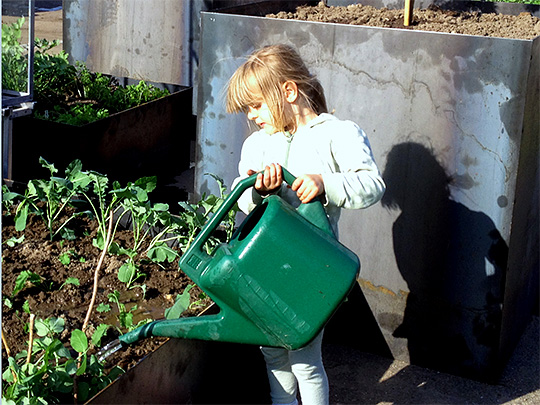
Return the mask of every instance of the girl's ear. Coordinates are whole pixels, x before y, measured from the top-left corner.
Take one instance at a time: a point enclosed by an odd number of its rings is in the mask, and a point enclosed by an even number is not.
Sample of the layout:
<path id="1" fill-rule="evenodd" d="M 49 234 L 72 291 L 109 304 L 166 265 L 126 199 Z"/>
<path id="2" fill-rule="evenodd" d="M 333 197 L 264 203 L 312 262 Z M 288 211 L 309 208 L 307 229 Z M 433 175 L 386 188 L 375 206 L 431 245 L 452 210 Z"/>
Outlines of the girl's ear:
<path id="1" fill-rule="evenodd" d="M 284 93 L 285 98 L 287 102 L 292 103 L 296 101 L 298 97 L 298 89 L 297 84 L 293 81 L 289 81 L 284 82 L 282 86 Z"/>

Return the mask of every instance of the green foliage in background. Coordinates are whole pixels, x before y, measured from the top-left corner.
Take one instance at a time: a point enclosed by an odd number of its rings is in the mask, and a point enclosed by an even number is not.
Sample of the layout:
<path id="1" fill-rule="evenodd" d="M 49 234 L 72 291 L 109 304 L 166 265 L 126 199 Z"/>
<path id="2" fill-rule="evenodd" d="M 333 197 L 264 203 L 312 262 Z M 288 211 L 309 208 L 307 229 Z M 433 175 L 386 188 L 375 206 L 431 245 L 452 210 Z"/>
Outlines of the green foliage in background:
<path id="1" fill-rule="evenodd" d="M 162 90 L 143 81 L 133 85 L 121 86 L 115 78 L 104 74 L 91 72 L 84 63 L 78 61 L 74 67 L 68 60 L 69 55 L 64 51 L 54 54 L 50 51 L 60 43 L 56 40 L 52 41 L 36 39 L 34 45 L 34 99 L 36 103 L 34 113 L 37 117 L 72 125 L 83 125 L 170 94 L 168 90 Z M 24 18 L 20 18 L 13 24 L 2 24 L 2 84 L 4 89 L 25 92 L 27 87 L 27 72 L 28 68 L 27 49 L 20 44 L 21 34 Z"/>

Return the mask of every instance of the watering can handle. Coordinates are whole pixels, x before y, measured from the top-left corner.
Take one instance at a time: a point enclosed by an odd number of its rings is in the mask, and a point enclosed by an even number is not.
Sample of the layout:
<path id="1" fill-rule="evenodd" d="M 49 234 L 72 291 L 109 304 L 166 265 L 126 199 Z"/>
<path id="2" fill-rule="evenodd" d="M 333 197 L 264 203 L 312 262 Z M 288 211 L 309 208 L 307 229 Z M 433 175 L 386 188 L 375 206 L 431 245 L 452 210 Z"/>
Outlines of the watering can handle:
<path id="1" fill-rule="evenodd" d="M 245 190 L 254 186 L 258 173 L 256 173 L 240 181 L 203 228 L 201 232 L 196 238 L 189 250 L 192 251 L 202 251 L 202 248 L 210 237 L 212 233 L 219 225 L 228 213 L 234 206 Z M 319 198 L 310 202 L 301 204 L 297 211 L 315 225 L 333 236 L 333 231 L 329 223 L 323 206 Z M 296 178 L 286 169 L 282 166 L 282 173 L 284 181 L 291 186 Z"/>

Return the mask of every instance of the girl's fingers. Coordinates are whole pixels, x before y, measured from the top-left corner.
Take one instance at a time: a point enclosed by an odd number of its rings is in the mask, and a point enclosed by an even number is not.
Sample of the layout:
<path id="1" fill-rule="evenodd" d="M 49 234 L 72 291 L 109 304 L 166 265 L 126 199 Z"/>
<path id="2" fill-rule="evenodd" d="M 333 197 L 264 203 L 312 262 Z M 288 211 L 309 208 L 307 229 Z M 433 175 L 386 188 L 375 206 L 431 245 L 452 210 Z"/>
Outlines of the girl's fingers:
<path id="1" fill-rule="evenodd" d="M 324 186 L 319 176 L 313 175 L 304 175 L 298 177 L 293 183 L 291 187 L 293 191 L 296 191 L 298 197 L 302 203 L 306 203 L 312 200 L 319 195 L 323 193 L 324 189 Z"/>
<path id="2" fill-rule="evenodd" d="M 281 171 L 281 167 L 277 164 L 272 164 L 265 167 L 264 174 L 264 185 L 269 189 L 274 189 L 281 185 L 282 181 Z"/>

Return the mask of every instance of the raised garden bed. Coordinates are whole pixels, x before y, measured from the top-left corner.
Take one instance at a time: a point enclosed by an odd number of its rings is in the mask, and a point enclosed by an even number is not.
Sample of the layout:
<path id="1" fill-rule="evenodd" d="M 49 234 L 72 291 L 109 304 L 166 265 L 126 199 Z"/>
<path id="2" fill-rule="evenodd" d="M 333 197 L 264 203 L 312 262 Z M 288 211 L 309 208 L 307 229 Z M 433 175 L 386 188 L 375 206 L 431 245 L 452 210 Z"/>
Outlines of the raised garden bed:
<path id="1" fill-rule="evenodd" d="M 79 126 L 59 123 L 32 117 L 16 118 L 13 123 L 12 162 L 12 180 L 25 183 L 42 170 L 38 160 L 40 156 L 60 167 L 65 167 L 75 159 L 80 159 L 84 166 L 105 174 L 123 183 L 145 176 L 158 176 L 159 189 L 155 193 L 156 197 L 162 201 L 175 203 L 186 199 L 192 185 L 188 182 L 176 185 L 177 179 L 190 170 L 192 144 L 195 136 L 195 119 L 191 113 L 192 89 L 175 86 L 172 94 L 85 125 Z"/>
<path id="2" fill-rule="evenodd" d="M 309 21 L 296 19 L 298 11 L 279 2 L 266 1 L 202 14 L 200 81 L 198 91 L 198 157 L 195 175 L 195 190 L 199 193 L 213 190 L 202 174 L 215 171 L 229 183 L 236 175 L 235 166 L 224 167 L 218 163 L 224 158 L 239 161 L 241 144 L 249 132 L 244 117 L 226 115 L 218 94 L 246 55 L 258 47 L 274 43 L 292 44 L 319 78 L 326 91 L 328 104 L 338 117 L 356 121 L 367 133 L 388 187 L 384 203 L 361 212 L 344 210 L 340 222 L 340 239 L 361 257 L 360 285 L 394 358 L 467 377 L 493 380 L 515 346 L 538 299 L 538 227 L 529 225 L 538 223 L 538 113 L 539 87 L 538 74 L 540 42 L 538 23 L 539 7 L 496 3 L 435 2 L 442 10 L 422 1 L 415 10 L 412 28 L 386 28 L 400 18 L 400 11 L 363 7 L 360 16 L 374 15 L 373 26 L 345 24 L 348 20 L 326 20 L 324 16 L 337 10 L 317 5 Z M 483 20 L 482 14 L 461 14 L 465 7 L 472 7 L 488 12 L 504 9 L 511 17 L 492 17 L 492 30 L 459 31 L 465 20 Z M 515 37 L 494 33 L 503 25 L 516 25 L 528 23 L 528 35 Z M 447 32 L 421 31 L 421 15 L 446 23 Z M 367 1 L 361 4 L 394 8 L 389 2 Z M 355 1 L 327 1 L 328 5 L 352 5 Z M 283 12 L 287 19 L 273 17 Z M 449 247 L 448 251 L 438 250 L 441 245 Z"/>
<path id="3" fill-rule="evenodd" d="M 167 339 L 148 339 L 110 356 L 105 366 L 106 375 L 85 374 L 97 366 L 92 355 L 106 342 L 146 321 L 166 317 L 195 316 L 212 303 L 178 267 L 178 258 L 223 197 L 209 196 L 195 204 L 184 203 L 176 208 L 148 199 L 156 186 L 155 177 L 145 178 L 123 185 L 95 172 L 82 170 L 81 161 L 74 161 L 67 168 L 64 177 L 50 164 L 42 160 L 43 171 L 50 170 L 50 178 L 32 179 L 25 190 L 3 189 L 4 205 L 2 220 L 3 260 L 2 266 L 3 326 L 3 377 L 6 382 L 3 393 L 10 398 L 39 397 L 64 403 L 73 401 L 74 392 L 80 393 L 79 402 L 88 399 L 87 387 L 102 388 L 107 381 L 107 373 L 119 367 L 126 371 Z M 44 353 L 48 353 L 51 369 L 44 373 L 33 366 L 43 360 Z M 79 379 L 74 378 L 75 364 L 72 359 L 78 356 L 73 350 L 82 353 Z M 91 345 L 79 343 L 82 329 L 92 341 Z M 33 357 L 24 353 L 34 335 Z M 51 339 L 58 339 L 59 347 L 53 348 Z M 23 395 L 7 391 L 15 386 Z M 35 319 L 35 329 L 30 326 Z M 70 357 L 66 349 L 72 349 Z"/>

